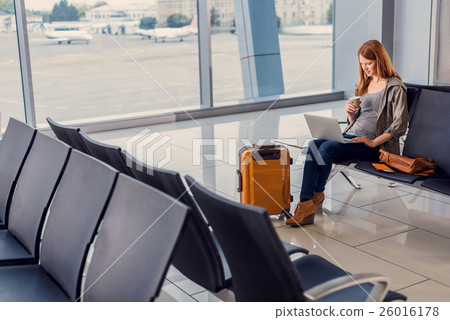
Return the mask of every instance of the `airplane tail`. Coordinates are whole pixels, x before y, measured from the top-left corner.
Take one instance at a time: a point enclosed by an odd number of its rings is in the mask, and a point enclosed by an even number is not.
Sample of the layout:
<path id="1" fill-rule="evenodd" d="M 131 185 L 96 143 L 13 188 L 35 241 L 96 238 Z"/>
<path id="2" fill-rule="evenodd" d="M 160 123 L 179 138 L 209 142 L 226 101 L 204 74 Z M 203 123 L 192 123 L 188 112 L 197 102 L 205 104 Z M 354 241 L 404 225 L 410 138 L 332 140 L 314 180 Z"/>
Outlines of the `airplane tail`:
<path id="1" fill-rule="evenodd" d="M 194 15 L 189 26 L 194 29 L 197 29 L 198 27 L 197 15 Z"/>
<path id="2" fill-rule="evenodd" d="M 197 15 L 194 15 L 192 19 L 191 20 L 190 24 L 184 27 L 187 30 L 192 34 L 198 34 L 198 24 Z"/>

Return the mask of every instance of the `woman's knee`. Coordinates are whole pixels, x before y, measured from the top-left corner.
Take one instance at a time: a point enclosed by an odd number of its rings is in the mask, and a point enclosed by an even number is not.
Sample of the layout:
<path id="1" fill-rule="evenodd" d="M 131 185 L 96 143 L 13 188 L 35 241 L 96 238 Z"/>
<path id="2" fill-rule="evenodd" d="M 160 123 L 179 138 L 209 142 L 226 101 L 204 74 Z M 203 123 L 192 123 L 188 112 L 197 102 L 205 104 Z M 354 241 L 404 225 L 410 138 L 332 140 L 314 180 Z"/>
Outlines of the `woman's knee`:
<path id="1" fill-rule="evenodd" d="M 320 146 L 325 142 L 326 142 L 326 140 L 320 139 L 315 139 L 310 141 L 309 140 L 307 152 L 308 153 L 310 154 L 315 153 L 316 150 L 319 150 Z"/>
<path id="2" fill-rule="evenodd" d="M 326 163 L 328 159 L 328 161 L 332 160 L 329 155 L 328 150 L 326 146 L 330 141 L 318 139 L 309 142 L 309 145 L 307 153 L 307 160 L 314 160 L 317 164 L 322 165 Z"/>
<path id="3" fill-rule="evenodd" d="M 342 144 L 338 142 L 332 141 L 325 141 L 325 142 L 321 144 L 319 148 L 319 152 L 323 155 L 333 155 L 341 151 L 342 151 Z"/>

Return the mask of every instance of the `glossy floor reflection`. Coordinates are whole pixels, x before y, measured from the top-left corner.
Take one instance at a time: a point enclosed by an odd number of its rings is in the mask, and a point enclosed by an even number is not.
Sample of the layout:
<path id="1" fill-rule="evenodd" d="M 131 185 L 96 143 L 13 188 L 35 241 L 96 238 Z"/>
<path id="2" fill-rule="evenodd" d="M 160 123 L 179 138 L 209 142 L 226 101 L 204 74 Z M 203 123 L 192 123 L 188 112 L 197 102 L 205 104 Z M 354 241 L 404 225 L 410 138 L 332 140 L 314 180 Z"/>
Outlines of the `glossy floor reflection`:
<path id="1" fill-rule="evenodd" d="M 326 197 L 322 211 L 316 215 L 315 224 L 300 228 L 287 227 L 282 220 L 273 219 L 273 223 L 281 239 L 306 248 L 322 256 L 352 273 L 375 272 L 391 277 L 391 288 L 408 296 L 408 301 L 450 301 L 450 201 L 450 197 L 400 184 L 392 188 L 387 181 L 356 171 L 349 171 L 362 188 L 356 191 L 341 175 L 337 175 L 329 182 L 325 191 Z M 161 133 L 156 141 L 162 141 L 150 158 L 142 152 L 142 160 L 155 164 L 164 163 L 163 167 L 193 176 L 210 189 L 225 197 L 239 201 L 236 172 L 238 165 L 237 155 L 241 147 L 253 143 L 266 144 L 275 139 L 298 145 L 304 145 L 311 138 L 302 113 L 310 113 L 338 118 L 341 122 L 345 119 L 344 100 L 335 102 L 204 119 L 151 126 L 147 128 L 135 128 L 91 134 L 93 138 L 106 143 L 118 145 L 125 149 L 131 138 L 146 129 Z M 230 291 L 214 295 L 190 281 L 171 266 L 157 301 L 234 301 L 233 295 Z M 296 203 L 299 197 L 304 159 L 299 149 L 290 148 L 294 164 L 291 168 L 291 192 Z"/>

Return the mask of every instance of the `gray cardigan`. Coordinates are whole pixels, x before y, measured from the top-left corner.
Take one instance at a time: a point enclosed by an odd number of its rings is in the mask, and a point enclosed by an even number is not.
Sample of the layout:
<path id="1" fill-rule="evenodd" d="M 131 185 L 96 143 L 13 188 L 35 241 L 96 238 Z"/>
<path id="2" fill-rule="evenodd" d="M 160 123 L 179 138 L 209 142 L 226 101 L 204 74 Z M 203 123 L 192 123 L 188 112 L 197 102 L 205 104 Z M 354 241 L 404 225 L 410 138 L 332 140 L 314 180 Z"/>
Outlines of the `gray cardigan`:
<path id="1" fill-rule="evenodd" d="M 392 77 L 388 79 L 387 84 L 383 92 L 377 118 L 376 133 L 377 137 L 384 133 L 391 133 L 394 137 L 381 145 L 381 148 L 391 153 L 400 154 L 399 138 L 406 133 L 408 125 L 408 111 L 406 91 L 406 86 L 397 77 Z M 348 131 L 357 119 L 360 114 L 357 114 L 354 121 L 344 130 L 344 134 Z"/>

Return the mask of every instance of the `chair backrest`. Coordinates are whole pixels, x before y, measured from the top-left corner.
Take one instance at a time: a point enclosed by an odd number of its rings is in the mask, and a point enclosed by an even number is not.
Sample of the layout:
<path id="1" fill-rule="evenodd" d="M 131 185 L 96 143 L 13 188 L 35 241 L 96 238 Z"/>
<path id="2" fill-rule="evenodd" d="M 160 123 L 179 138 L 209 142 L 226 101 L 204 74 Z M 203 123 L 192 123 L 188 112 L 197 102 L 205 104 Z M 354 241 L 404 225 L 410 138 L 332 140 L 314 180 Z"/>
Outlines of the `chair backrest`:
<path id="1" fill-rule="evenodd" d="M 67 145 L 43 133 L 37 132 L 35 139 L 17 182 L 16 188 L 11 203 L 8 229 L 35 258 L 38 259 L 38 253 L 39 241 L 44 220 L 46 214 L 66 165 L 70 153 L 72 149 Z"/>
<path id="2" fill-rule="evenodd" d="M 179 202 L 165 194 L 130 177 L 120 174 L 95 242 L 94 250 L 87 274 L 84 290 L 83 301 L 153 301 L 158 295 L 170 262 L 175 247 L 189 209 Z"/>
<path id="3" fill-rule="evenodd" d="M 407 97 L 408 113 L 409 121 L 411 121 L 412 120 L 415 109 L 415 104 L 416 106 L 420 93 L 420 89 L 415 87 L 407 87 Z"/>
<path id="4" fill-rule="evenodd" d="M 17 180 L 32 144 L 37 131 L 24 123 L 12 118 L 11 117 L 1 143 L 0 144 L 0 224 L 6 227 L 8 222 L 8 215 L 10 204 Z"/>
<path id="5" fill-rule="evenodd" d="M 73 148 L 89 155 L 89 151 L 83 143 L 79 135 L 80 128 L 64 125 L 56 122 L 49 117 L 46 118 L 46 119 L 55 135 L 58 139 L 64 142 Z"/>
<path id="6" fill-rule="evenodd" d="M 407 97 L 409 116 L 409 122 L 411 122 L 414 116 L 416 106 L 422 90 L 438 91 L 443 92 L 450 92 L 450 86 L 448 85 L 427 85 L 419 84 L 405 83 L 407 82 L 403 83 L 407 86 Z M 415 93 L 413 92 L 416 91 Z"/>
<path id="7" fill-rule="evenodd" d="M 420 90 L 424 89 L 428 90 L 446 92 L 450 92 L 450 85 L 434 85 L 416 84 L 404 82 L 405 86 L 407 86 L 407 88 L 417 88 Z"/>
<path id="8" fill-rule="evenodd" d="M 231 277 L 228 266 L 224 260 L 220 255 L 220 251 L 207 224 L 203 215 L 195 202 L 188 192 L 178 172 L 148 166 L 137 160 L 124 150 L 123 155 L 134 177 L 139 180 L 179 200 L 192 209 L 192 214 L 187 218 L 185 231 L 181 236 L 172 263 L 177 269 L 190 279 L 210 291 L 217 292 L 231 285 Z"/>
<path id="9" fill-rule="evenodd" d="M 450 136 L 450 128 L 449 124 L 450 118 L 450 92 L 446 92 L 422 89 L 416 107 L 413 120 L 409 123 L 409 129 L 403 151 L 403 155 L 413 158 L 419 158 L 417 157 L 427 158 L 431 157 L 437 163 L 438 169 L 442 171 L 445 175 L 450 175 L 450 150 L 448 140 Z"/>
<path id="10" fill-rule="evenodd" d="M 80 293 L 82 273 L 89 246 L 92 242 L 111 195 L 118 174 L 116 170 L 98 160 L 76 150 L 73 150 L 50 208 L 41 243 L 41 251 L 40 264 L 62 288 L 72 300 L 78 299 Z"/>
<path id="11" fill-rule="evenodd" d="M 262 208 L 243 204 L 220 197 L 199 184 L 191 176 L 185 176 L 186 180 L 196 200 L 212 227 L 224 252 L 231 270 L 233 281 L 233 291 L 237 301 L 305 301 L 300 281 L 300 276 L 288 256 L 270 221 L 266 210 Z"/>
<path id="12" fill-rule="evenodd" d="M 111 145 L 102 143 L 91 138 L 84 132 L 80 131 L 79 134 L 81 139 L 91 155 L 96 158 L 108 164 L 113 167 L 120 172 L 129 175 L 129 171 L 122 157 L 121 148 L 118 146 Z"/>

